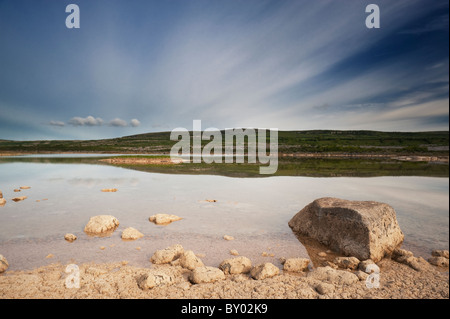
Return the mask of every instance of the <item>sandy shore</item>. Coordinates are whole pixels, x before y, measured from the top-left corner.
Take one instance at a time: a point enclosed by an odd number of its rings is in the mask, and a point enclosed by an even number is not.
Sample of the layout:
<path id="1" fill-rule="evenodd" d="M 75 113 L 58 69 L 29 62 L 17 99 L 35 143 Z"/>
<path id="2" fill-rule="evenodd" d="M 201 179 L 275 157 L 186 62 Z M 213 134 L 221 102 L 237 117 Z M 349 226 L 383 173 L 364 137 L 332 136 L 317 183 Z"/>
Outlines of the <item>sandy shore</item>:
<path id="1" fill-rule="evenodd" d="M 0 298 L 122 298 L 147 298 L 156 299 L 160 298 L 179 299 L 272 299 L 276 298 L 289 299 L 322 299 L 335 298 L 344 299 L 375 298 L 393 298 L 434 299 L 449 298 L 449 270 L 432 266 L 418 272 L 408 266 L 389 259 L 385 259 L 378 263 L 380 270 L 380 288 L 367 288 L 364 280 L 349 284 L 342 284 L 316 279 L 314 275 L 316 269 L 301 273 L 290 273 L 281 271 L 277 276 L 261 280 L 254 280 L 247 274 L 227 275 L 226 279 L 212 283 L 192 284 L 188 278 L 190 271 L 179 266 L 163 265 L 153 265 L 149 262 L 148 267 L 138 267 L 130 266 L 127 261 L 99 264 L 87 263 L 78 265 L 80 272 L 80 288 L 66 288 L 66 281 L 70 273 L 66 273 L 66 264 L 52 264 L 27 271 L 7 271 L 0 275 Z M 157 269 L 176 278 L 172 284 L 143 291 L 138 285 L 139 278 L 151 269 Z M 328 285 L 329 291 L 319 293 L 317 286 L 324 281 Z"/>

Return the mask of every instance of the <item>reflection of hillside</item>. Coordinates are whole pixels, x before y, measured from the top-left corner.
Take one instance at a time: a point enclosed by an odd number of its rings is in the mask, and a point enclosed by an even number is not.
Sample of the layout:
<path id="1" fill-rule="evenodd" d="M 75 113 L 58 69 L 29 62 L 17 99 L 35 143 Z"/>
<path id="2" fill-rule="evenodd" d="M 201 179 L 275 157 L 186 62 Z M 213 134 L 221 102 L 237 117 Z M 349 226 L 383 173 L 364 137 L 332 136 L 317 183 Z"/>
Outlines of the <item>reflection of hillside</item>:
<path id="1" fill-rule="evenodd" d="M 274 176 L 300 176 L 323 177 L 364 177 L 387 176 L 418 176 L 441 177 L 449 177 L 449 163 L 417 162 L 380 158 L 376 159 L 364 158 L 310 158 L 280 157 L 278 169 Z M 57 164 L 87 164 L 112 166 L 147 172 L 170 174 L 215 175 L 234 177 L 269 177 L 274 175 L 259 175 L 260 164 L 230 164 L 222 163 L 204 164 L 185 163 L 176 165 L 115 165 L 100 160 L 106 157 L 48 158 L 19 157 L 9 158 L 0 158 L 0 163 L 11 163 L 15 162 Z M 104 180 L 97 183 L 113 183 L 112 180 Z M 96 185 L 94 181 L 89 181 L 89 184 Z"/>

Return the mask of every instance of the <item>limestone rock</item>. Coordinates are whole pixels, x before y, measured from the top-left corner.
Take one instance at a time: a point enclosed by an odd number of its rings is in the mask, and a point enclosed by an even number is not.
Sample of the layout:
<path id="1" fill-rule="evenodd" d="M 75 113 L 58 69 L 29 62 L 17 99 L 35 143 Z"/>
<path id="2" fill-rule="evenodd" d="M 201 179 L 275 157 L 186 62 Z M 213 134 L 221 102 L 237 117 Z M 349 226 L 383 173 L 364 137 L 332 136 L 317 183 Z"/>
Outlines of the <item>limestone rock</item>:
<path id="1" fill-rule="evenodd" d="M 178 216 L 174 215 L 166 214 L 157 214 L 150 217 L 149 216 L 149 221 L 154 223 L 158 225 L 166 225 L 171 223 L 175 221 L 181 220 L 182 218 Z"/>
<path id="2" fill-rule="evenodd" d="M 75 241 L 77 238 L 78 237 L 73 234 L 69 233 L 65 235 L 64 238 L 66 241 L 71 242 Z"/>
<path id="3" fill-rule="evenodd" d="M 317 280 L 326 281 L 333 284 L 344 285 L 350 285 L 355 283 L 359 281 L 359 278 L 354 274 L 350 272 L 342 270 L 336 270 L 332 268 L 327 266 L 328 267 L 317 267 L 313 272 L 308 273 L 308 277 L 310 277 Z"/>
<path id="4" fill-rule="evenodd" d="M 15 202 L 17 202 L 22 201 L 28 198 L 26 197 L 28 196 L 21 196 L 19 197 L 15 197 L 11 199 Z"/>
<path id="5" fill-rule="evenodd" d="M 6 200 L 4 198 L 0 198 L 0 206 L 4 206 L 6 204 Z"/>
<path id="6" fill-rule="evenodd" d="M 204 267 L 204 265 L 202 261 L 196 256 L 192 250 L 187 250 L 189 251 L 184 251 L 179 258 L 179 263 L 181 267 L 191 270 L 193 270 L 198 267 Z"/>
<path id="7" fill-rule="evenodd" d="M 314 287 L 317 292 L 322 295 L 331 293 L 335 291 L 335 286 L 332 284 L 327 283 L 323 282 L 320 282 Z"/>
<path id="8" fill-rule="evenodd" d="M 265 263 L 259 265 L 252 268 L 250 274 L 253 279 L 260 280 L 268 278 L 273 277 L 279 274 L 280 269 L 271 263 Z"/>
<path id="9" fill-rule="evenodd" d="M 370 259 L 366 259 L 368 260 L 361 261 L 358 266 L 358 269 L 366 273 L 371 273 L 373 272 L 367 269 L 373 268 L 373 266 L 369 266 L 372 265 L 377 265 Z"/>
<path id="10" fill-rule="evenodd" d="M 144 237 L 144 235 L 133 227 L 127 227 L 122 233 L 121 238 L 124 240 L 136 240 L 140 238 Z"/>
<path id="11" fill-rule="evenodd" d="M 108 189 L 101 189 L 101 192 L 117 192 L 117 189 L 115 188 L 112 188 Z"/>
<path id="12" fill-rule="evenodd" d="M 32 188 L 29 186 L 21 186 L 20 189 L 24 190 Z"/>
<path id="13" fill-rule="evenodd" d="M 230 254 L 234 256 L 238 256 L 239 254 L 239 252 L 237 250 L 233 249 L 231 251 L 230 249 Z"/>
<path id="14" fill-rule="evenodd" d="M 296 234 L 309 237 L 317 240 L 331 249 L 344 255 L 353 256 L 361 260 L 371 259 L 377 262 L 390 253 L 403 242 L 404 236 L 397 222 L 395 210 L 387 204 L 371 201 L 352 201 L 328 197 L 315 200 L 304 208 L 289 221 L 289 225 Z"/>
<path id="15" fill-rule="evenodd" d="M 369 274 L 366 273 L 366 272 L 359 270 L 355 272 L 355 274 L 358 278 L 361 281 L 365 281 L 369 275 Z"/>
<path id="16" fill-rule="evenodd" d="M 432 252 L 432 256 L 437 257 L 443 257 L 449 259 L 449 251 L 447 250 L 433 250 Z"/>
<path id="17" fill-rule="evenodd" d="M 290 258 L 286 259 L 283 266 L 283 270 L 293 272 L 303 272 L 307 270 L 310 262 L 310 260 L 306 258 Z"/>
<path id="18" fill-rule="evenodd" d="M 0 192 L 0 199 L 4 198 L 3 197 L 3 194 L 1 190 Z"/>
<path id="19" fill-rule="evenodd" d="M 449 259 L 448 259 L 444 257 L 435 256 L 428 259 L 428 262 L 433 265 L 441 267 L 449 267 Z"/>
<path id="20" fill-rule="evenodd" d="M 147 272 L 149 273 L 144 274 L 137 279 L 137 283 L 139 287 L 143 290 L 147 290 L 156 287 L 171 285 L 175 282 L 175 280 L 174 276 L 166 273 L 160 270 L 159 270 L 152 269 Z"/>
<path id="21" fill-rule="evenodd" d="M 341 268 L 355 270 L 357 269 L 360 262 L 360 260 L 355 257 L 336 257 L 334 261 L 335 265 L 336 263 L 339 268 Z"/>
<path id="22" fill-rule="evenodd" d="M 98 236 L 106 235 L 112 233 L 119 225 L 119 221 L 114 216 L 108 215 L 99 215 L 97 216 L 91 217 L 89 221 L 83 230 L 89 235 Z"/>
<path id="23" fill-rule="evenodd" d="M 398 248 L 393 251 L 392 255 L 392 259 L 400 263 L 407 265 L 417 271 L 421 271 L 426 269 L 429 265 L 422 257 L 414 257 L 412 252 L 404 249 L 403 249 Z"/>
<path id="24" fill-rule="evenodd" d="M 251 269 L 252 267 L 251 262 L 249 258 L 242 256 L 241 256 L 233 258 L 227 259 L 223 261 L 222 262 L 219 267 L 225 274 L 235 274 L 248 273 Z"/>
<path id="25" fill-rule="evenodd" d="M 155 264 L 164 264 L 169 263 L 178 258 L 183 254 L 184 250 L 184 249 L 181 245 L 177 244 L 166 248 L 162 250 L 157 250 L 151 258 L 151 262 Z"/>
<path id="26" fill-rule="evenodd" d="M 223 237 L 224 239 L 229 241 L 234 240 L 234 237 L 229 235 L 224 235 Z"/>
<path id="27" fill-rule="evenodd" d="M 0 273 L 2 273 L 6 271 L 8 269 L 9 265 L 6 259 L 3 255 L 0 254 Z"/>
<path id="28" fill-rule="evenodd" d="M 193 270 L 189 277 L 189 279 L 192 283 L 196 284 L 205 283 L 209 283 L 225 279 L 225 275 L 224 274 L 219 268 L 207 266 L 203 266 L 205 267 L 198 267 Z"/>

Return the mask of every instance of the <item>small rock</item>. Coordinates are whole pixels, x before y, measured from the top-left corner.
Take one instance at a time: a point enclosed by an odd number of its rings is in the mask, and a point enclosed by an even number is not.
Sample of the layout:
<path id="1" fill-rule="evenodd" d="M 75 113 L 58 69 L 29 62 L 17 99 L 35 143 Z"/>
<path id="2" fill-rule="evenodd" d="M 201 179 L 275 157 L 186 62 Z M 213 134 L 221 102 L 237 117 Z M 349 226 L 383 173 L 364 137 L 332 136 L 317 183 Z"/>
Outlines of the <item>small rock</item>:
<path id="1" fill-rule="evenodd" d="M 189 251 L 184 251 L 182 255 L 179 258 L 179 263 L 181 267 L 191 270 L 193 270 L 198 267 L 204 267 L 204 265 L 202 261 L 196 256 L 192 250 L 187 250 Z"/>
<path id="2" fill-rule="evenodd" d="M 213 199 L 207 199 L 204 201 L 209 202 L 217 202 L 217 200 Z"/>
<path id="3" fill-rule="evenodd" d="M 21 190 L 19 189 L 14 189 L 14 192 L 21 192 Z"/>
<path id="4" fill-rule="evenodd" d="M 73 234 L 69 233 L 65 235 L 64 238 L 66 241 L 71 242 L 75 241 L 77 238 L 78 237 Z"/>
<path id="5" fill-rule="evenodd" d="M 6 271 L 8 269 L 9 265 L 6 258 L 2 255 L 0 253 L 0 273 L 2 273 Z"/>
<path id="6" fill-rule="evenodd" d="M 166 248 L 162 250 L 157 250 L 151 258 L 151 262 L 155 264 L 164 264 L 169 263 L 180 257 L 182 253 L 183 254 L 184 250 L 182 246 L 178 244 L 174 245 Z"/>
<path id="7" fill-rule="evenodd" d="M 364 272 L 366 272 L 366 269 L 369 267 L 370 269 L 371 265 L 370 267 L 369 265 L 373 264 L 377 265 L 370 259 L 366 259 L 368 260 L 361 261 L 359 265 L 358 264 L 358 269 Z M 369 274 L 371 273 L 370 271 Z"/>
<path id="8" fill-rule="evenodd" d="M 326 257 L 327 255 L 327 253 L 325 252 L 319 252 L 318 255 L 320 257 Z"/>
<path id="9" fill-rule="evenodd" d="M 84 271 L 87 273 L 96 276 L 100 276 L 105 274 L 109 272 L 107 270 L 95 267 L 89 267 Z"/>
<path id="10" fill-rule="evenodd" d="M 127 227 L 122 233 L 121 238 L 124 240 L 136 240 L 140 238 L 144 237 L 144 235 L 133 227 Z"/>
<path id="11" fill-rule="evenodd" d="M 231 251 L 230 249 L 230 254 L 234 256 L 238 256 L 239 254 L 237 250 L 233 249 Z"/>
<path id="12" fill-rule="evenodd" d="M 48 254 L 45 258 L 49 259 L 54 257 L 54 255 L 50 253 L 51 254 Z"/>
<path id="13" fill-rule="evenodd" d="M 181 220 L 182 218 L 178 216 L 174 215 L 164 214 L 157 214 L 150 217 L 149 216 L 149 221 L 154 223 L 158 225 L 166 225 L 171 223 L 175 221 Z"/>
<path id="14" fill-rule="evenodd" d="M 335 264 L 337 264 L 337 266 L 341 268 L 354 270 L 357 269 L 358 266 L 360 262 L 360 260 L 355 257 L 336 257 L 334 261 Z"/>
<path id="15" fill-rule="evenodd" d="M 332 268 L 327 266 L 328 267 L 320 267 L 316 268 L 313 272 L 308 273 L 308 277 L 319 280 L 324 281 L 328 281 L 329 283 L 343 285 L 350 285 L 355 283 L 359 281 L 359 278 L 354 274 L 350 272 L 342 270 L 336 270 Z"/>
<path id="16" fill-rule="evenodd" d="M 222 262 L 219 267 L 225 274 L 235 274 L 248 273 L 251 269 L 252 267 L 250 259 L 246 257 L 242 256 L 239 257 L 227 259 L 223 261 Z"/>
<path id="17" fill-rule="evenodd" d="M 109 234 L 113 232 L 119 225 L 119 221 L 114 216 L 108 215 L 100 215 L 91 217 L 89 221 L 83 230 L 89 235 L 96 236 L 100 236 Z"/>
<path id="18" fill-rule="evenodd" d="M 263 257 L 267 257 L 270 255 L 266 252 L 262 252 L 261 255 Z"/>
<path id="19" fill-rule="evenodd" d="M 100 246 L 100 248 L 99 246 L 100 250 L 105 250 L 107 248 L 104 246 Z"/>
<path id="20" fill-rule="evenodd" d="M 410 251 L 403 249 L 397 248 L 393 251 L 392 255 L 392 259 L 400 263 L 404 263 L 405 262 L 407 258 L 413 257 L 413 253 Z"/>
<path id="21" fill-rule="evenodd" d="M 151 269 L 148 273 L 144 274 L 137 279 L 137 283 L 140 289 L 145 290 L 151 289 L 155 287 L 165 286 L 167 285 L 171 285 L 175 282 L 175 278 L 172 276 L 160 270 L 155 270 Z"/>
<path id="22" fill-rule="evenodd" d="M 428 262 L 433 265 L 441 267 L 449 267 L 449 259 L 448 259 L 444 257 L 432 257 L 428 259 Z"/>
<path id="23" fill-rule="evenodd" d="M 265 263 L 259 265 L 252 268 L 250 274 L 253 279 L 260 280 L 273 277 L 279 274 L 280 269 L 271 263 Z"/>
<path id="24" fill-rule="evenodd" d="M 443 257 L 447 259 L 449 259 L 449 251 L 447 250 L 433 250 L 432 252 L 432 256 L 437 257 Z"/>
<path id="25" fill-rule="evenodd" d="M 224 235 L 223 237 L 224 239 L 229 241 L 234 240 L 234 237 L 229 235 Z"/>
<path id="26" fill-rule="evenodd" d="M 4 198 L 3 197 L 3 194 L 1 190 L 0 192 L 0 199 Z"/>
<path id="27" fill-rule="evenodd" d="M 400 263 L 407 265 L 417 271 L 421 271 L 427 268 L 430 265 L 421 257 L 414 257 L 412 252 L 402 249 L 398 248 L 393 251 L 392 255 L 392 259 Z"/>
<path id="28" fill-rule="evenodd" d="M 310 262 L 310 260 L 306 258 L 288 258 L 290 259 L 286 259 L 285 264 L 284 262 L 283 270 L 293 272 L 303 272 L 307 270 Z"/>
<path id="29" fill-rule="evenodd" d="M 11 199 L 15 202 L 17 202 L 22 201 L 28 198 L 26 197 L 28 196 L 22 196 L 13 198 Z"/>
<path id="30" fill-rule="evenodd" d="M 101 189 L 101 192 L 117 192 L 117 189 L 115 188 L 112 188 L 108 189 Z"/>
<path id="31" fill-rule="evenodd" d="M 369 275 L 369 274 L 366 273 L 366 272 L 359 270 L 355 272 L 355 274 L 358 278 L 361 281 L 365 281 Z"/>
<path id="32" fill-rule="evenodd" d="M 218 268 L 207 266 L 203 266 L 205 267 L 198 267 L 193 270 L 189 277 L 189 279 L 192 283 L 196 284 L 213 282 L 226 279 L 225 278 L 225 276 L 223 272 Z"/>
<path id="33" fill-rule="evenodd" d="M 4 206 L 6 204 L 6 200 L 4 198 L 0 198 L 0 206 Z"/>
<path id="34" fill-rule="evenodd" d="M 29 186 L 21 186 L 20 189 L 24 190 L 32 188 Z"/>
<path id="35" fill-rule="evenodd" d="M 323 282 L 320 282 L 314 287 L 317 292 L 322 295 L 328 294 L 334 292 L 335 288 L 336 287 L 332 284 L 327 283 Z"/>

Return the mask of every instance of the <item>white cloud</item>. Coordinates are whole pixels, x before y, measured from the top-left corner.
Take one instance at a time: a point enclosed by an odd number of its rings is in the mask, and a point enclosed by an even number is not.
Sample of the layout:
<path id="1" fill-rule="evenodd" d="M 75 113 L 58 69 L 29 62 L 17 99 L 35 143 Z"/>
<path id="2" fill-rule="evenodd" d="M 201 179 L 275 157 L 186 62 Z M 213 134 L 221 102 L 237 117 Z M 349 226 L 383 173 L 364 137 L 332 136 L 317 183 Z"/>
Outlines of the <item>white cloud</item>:
<path id="1" fill-rule="evenodd" d="M 49 122 L 49 125 L 54 126 L 62 127 L 65 126 L 65 123 L 61 121 L 53 121 L 53 120 Z"/>
<path id="2" fill-rule="evenodd" d="M 119 118 L 118 118 L 111 120 L 109 123 L 110 126 L 119 127 L 126 127 L 128 125 L 127 122 Z"/>
<path id="3" fill-rule="evenodd" d="M 100 126 L 103 124 L 103 120 L 100 118 L 94 118 L 93 116 L 89 116 L 85 118 L 79 117 L 73 117 L 73 118 L 69 120 L 68 124 L 70 124 L 74 126 Z"/>
<path id="4" fill-rule="evenodd" d="M 133 127 L 137 127 L 141 125 L 139 124 L 141 124 L 139 120 L 135 119 L 133 119 L 130 121 L 130 125 Z"/>

